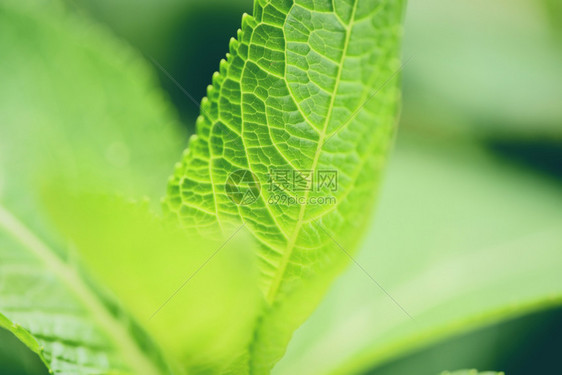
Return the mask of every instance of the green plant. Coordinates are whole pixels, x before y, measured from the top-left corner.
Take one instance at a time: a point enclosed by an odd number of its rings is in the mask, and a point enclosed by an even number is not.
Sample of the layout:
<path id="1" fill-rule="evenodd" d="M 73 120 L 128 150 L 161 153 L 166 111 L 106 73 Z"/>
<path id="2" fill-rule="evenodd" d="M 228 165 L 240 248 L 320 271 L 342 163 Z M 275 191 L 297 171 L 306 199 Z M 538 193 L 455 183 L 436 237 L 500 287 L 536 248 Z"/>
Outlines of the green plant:
<path id="1" fill-rule="evenodd" d="M 293 333 L 313 312 L 336 276 L 349 264 L 368 273 L 354 257 L 370 217 L 365 208 L 372 206 L 394 132 L 399 100 L 400 42 L 405 1 L 273 1 L 256 0 L 253 16 L 243 16 L 241 28 L 202 103 L 196 132 L 169 182 L 161 216 L 157 205 L 173 162 L 180 159 L 183 137 L 174 114 L 158 89 L 145 62 L 97 26 L 63 10 L 50 10 L 8 2 L 0 4 L 0 47 L 7 55 L 0 63 L 2 125 L 0 129 L 0 325 L 28 347 L 53 373 L 224 373 L 241 374 L 284 373 L 358 373 L 382 361 L 459 331 L 560 302 L 562 289 L 558 276 L 560 239 L 555 229 L 538 232 L 536 269 L 514 260 L 509 270 L 497 270 L 488 260 L 504 253 L 502 249 L 459 250 L 427 268 L 422 259 L 415 267 L 401 270 L 389 253 L 377 256 L 396 285 L 407 285 L 397 292 L 411 306 L 390 305 L 400 314 L 385 322 L 383 304 L 363 307 L 377 318 L 359 328 L 358 339 L 328 359 L 305 355 L 293 361 L 294 349 L 273 369 L 285 352 Z M 324 304 L 308 324 L 324 334 L 302 330 L 294 343 L 322 353 L 333 329 L 344 326 L 347 315 L 338 314 L 339 324 L 327 324 Z M 539 194 L 540 207 L 532 208 L 545 223 L 557 222 L 561 203 L 549 185 L 528 181 L 528 187 Z M 464 294 L 443 289 L 422 302 L 416 299 L 416 286 L 425 285 L 437 292 L 436 277 L 456 268 Z M 326 300 L 334 306 L 358 306 L 352 291 L 361 289 L 355 279 L 343 278 L 336 287 L 347 292 Z M 397 186 L 405 186 L 420 173 L 432 173 L 431 166 L 447 158 L 420 157 L 426 167 L 409 169 Z M 480 284 L 469 284 L 473 279 L 456 265 L 467 263 L 491 265 Z M 502 188 L 511 185 L 511 175 L 490 170 L 487 176 Z M 319 172 L 337 178 L 337 185 L 308 186 L 311 178 L 320 179 Z M 487 157 L 470 145 L 455 145 L 467 159 Z M 287 173 L 306 185 L 303 190 L 284 186 Z M 519 242 L 509 249 L 524 257 L 527 243 Z M 414 140 L 414 148 L 440 150 Z M 408 257 L 422 257 L 410 243 Z M 388 331 L 380 336 L 376 325 L 385 323 Z M 434 314 L 438 305 L 447 305 L 446 311 Z M 517 198 L 526 190 L 508 190 Z"/>

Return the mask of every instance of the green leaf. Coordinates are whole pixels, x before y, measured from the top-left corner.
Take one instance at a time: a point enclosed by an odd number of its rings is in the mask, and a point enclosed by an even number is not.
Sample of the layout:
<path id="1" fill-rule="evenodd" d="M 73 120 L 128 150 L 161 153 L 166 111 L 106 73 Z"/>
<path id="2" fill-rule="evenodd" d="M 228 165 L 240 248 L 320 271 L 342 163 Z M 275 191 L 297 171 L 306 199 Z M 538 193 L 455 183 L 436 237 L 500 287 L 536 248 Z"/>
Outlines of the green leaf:
<path id="1" fill-rule="evenodd" d="M 46 9 L 42 6 L 18 5 L 3 2 L 0 6 L 0 83 L 0 199 L 9 209 L 17 211 L 26 220 L 37 213 L 37 195 L 43 184 L 56 178 L 77 189 L 117 193 L 132 197 L 146 196 L 157 199 L 164 193 L 166 180 L 175 161 L 181 154 L 182 138 L 174 112 L 164 99 L 151 72 L 145 62 L 130 48 L 116 41 L 101 28 L 86 19 L 78 18 L 60 11 Z"/>
<path id="2" fill-rule="evenodd" d="M 232 361 L 251 341 L 251 328 L 261 307 L 262 297 L 257 285 L 257 273 L 253 243 L 243 227 L 238 228 L 235 236 L 227 239 L 221 236 L 211 239 L 204 239 L 193 233 L 186 233 L 175 225 L 152 214 L 146 204 L 132 204 L 110 196 L 66 194 L 64 199 L 51 196 L 47 199 L 50 213 L 57 227 L 79 251 L 87 268 L 96 271 L 95 276 L 112 290 L 119 300 L 151 334 L 166 352 L 178 360 L 187 374 L 219 373 L 224 364 Z"/>
<path id="3" fill-rule="evenodd" d="M 488 372 L 490 371 L 484 372 L 478 372 L 477 370 L 471 369 L 473 370 L 460 370 L 452 372 L 446 371 L 443 372 L 439 375 L 504 375 L 504 373 L 502 372 Z"/>
<path id="4" fill-rule="evenodd" d="M 260 283 L 267 305 L 255 327 L 255 339 L 248 351 L 247 368 L 252 373 L 265 373 L 281 356 L 293 330 L 308 316 L 332 279 L 348 261 L 339 246 L 353 252 L 369 214 L 356 215 L 371 206 L 394 130 L 399 96 L 397 75 L 400 69 L 399 50 L 404 0 L 374 2 L 366 0 L 306 1 L 259 1 L 255 3 L 254 16 L 244 15 L 237 40 L 231 39 L 228 61 L 222 61 L 201 107 L 201 115 L 197 121 L 197 134 L 191 139 L 188 150 L 170 184 L 166 202 L 170 211 L 178 217 L 184 226 L 206 231 L 210 228 L 232 233 L 235 220 L 242 220 L 261 245 L 259 251 Z M 271 175 L 278 173 L 337 171 L 338 189 L 333 193 L 328 187 L 303 191 L 291 190 L 274 191 L 279 180 Z M 226 189 L 232 189 L 228 174 L 241 170 L 258 183 L 259 198 L 238 205 Z M 334 198 L 334 204 L 314 205 L 310 201 L 325 197 Z M 275 197 L 302 200 L 303 204 L 275 203 Z M 335 244 L 330 233 L 338 233 L 340 244 Z"/>
<path id="5" fill-rule="evenodd" d="M 56 196 L 64 201 L 66 192 L 76 190 L 120 194 L 130 197 L 159 197 L 165 187 L 164 180 L 174 160 L 181 152 L 177 121 L 169 105 L 165 103 L 147 66 L 137 54 L 114 40 L 96 25 L 56 9 L 13 2 L 1 2 L 0 7 L 0 124 L 0 295 L 1 326 L 20 338 L 54 373 L 118 373 L 153 374 L 169 372 L 157 348 L 127 314 L 99 291 L 78 269 L 64 242 L 66 238 L 57 235 L 47 217 L 41 197 L 46 186 L 57 182 L 62 188 Z"/>
<path id="6" fill-rule="evenodd" d="M 558 26 L 562 24 L 560 18 L 556 19 L 556 8 L 561 9 L 559 0 L 530 1 L 526 0 L 501 0 L 493 2 L 482 0 L 459 3 L 445 3 L 439 0 L 431 0 L 421 3 L 411 2 L 408 7 L 404 45 L 404 56 L 413 56 L 413 62 L 404 73 L 406 88 L 403 119 L 416 128 L 424 127 L 428 131 L 442 130 L 480 135 L 511 138 L 515 135 L 534 137 L 538 136 L 560 139 L 561 134 L 562 110 L 552 99 L 562 97 L 562 44 L 549 34 L 545 16 L 551 17 Z M 543 3 L 548 1 L 558 4 L 545 12 Z M 478 25 L 473 24 L 478 18 Z"/>
<path id="7" fill-rule="evenodd" d="M 31 350 L 38 354 L 49 370 L 55 373 L 107 373 L 160 374 L 169 372 L 158 350 L 131 319 L 118 307 L 103 299 L 79 273 L 77 266 L 58 257 L 47 244 L 37 237 L 22 223 L 0 206 L 0 312 L 0 327 L 10 331 Z"/>
<path id="8" fill-rule="evenodd" d="M 562 304 L 562 280 L 559 275 L 562 264 L 562 237 L 559 229 L 562 224 L 562 198 L 559 185 L 536 174 L 515 168 L 473 145 L 460 142 L 430 140 L 401 134 L 398 149 L 392 160 L 374 225 L 356 260 L 416 321 L 410 320 L 358 267 L 353 267 L 337 281 L 325 300 L 295 335 L 286 355 L 273 373 L 356 374 L 374 368 L 390 360 L 454 335 L 501 320 Z"/>

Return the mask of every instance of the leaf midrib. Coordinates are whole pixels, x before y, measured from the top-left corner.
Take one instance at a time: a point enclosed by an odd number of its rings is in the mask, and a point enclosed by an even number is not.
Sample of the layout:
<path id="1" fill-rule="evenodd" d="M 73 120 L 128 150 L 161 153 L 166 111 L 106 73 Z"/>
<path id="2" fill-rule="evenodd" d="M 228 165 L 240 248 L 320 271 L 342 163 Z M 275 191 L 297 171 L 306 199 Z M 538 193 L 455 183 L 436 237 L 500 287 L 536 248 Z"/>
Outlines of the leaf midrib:
<path id="1" fill-rule="evenodd" d="M 66 287 L 74 293 L 77 299 L 84 303 L 94 320 L 106 331 L 107 335 L 114 343 L 136 374 L 157 375 L 161 373 L 152 361 L 147 359 L 146 355 L 123 326 L 121 322 L 112 315 L 79 276 L 75 269 L 71 267 L 58 258 L 49 247 L 28 228 L 5 208 L 0 205 L 0 227 L 4 228 L 6 232 L 40 259 L 62 282 Z"/>
<path id="2" fill-rule="evenodd" d="M 346 58 L 357 8 L 359 0 L 355 0 L 349 22 L 346 28 L 346 37 L 342 53 L 338 67 L 338 72 L 332 93 L 329 107 L 329 111 L 320 133 L 313 161 L 310 169 L 315 172 L 323 146 L 324 140 L 327 134 L 327 128 L 333 114 L 336 95 L 340 85 L 344 62 Z M 306 203 L 309 195 L 309 189 L 304 192 L 304 204 L 300 206 L 298 218 L 292 235 L 283 254 L 280 267 L 277 269 L 277 273 L 273 280 L 267 296 L 267 301 L 271 304 L 275 301 L 282 281 L 285 275 L 289 261 L 291 257 L 304 222 L 304 217 L 307 207 Z"/>

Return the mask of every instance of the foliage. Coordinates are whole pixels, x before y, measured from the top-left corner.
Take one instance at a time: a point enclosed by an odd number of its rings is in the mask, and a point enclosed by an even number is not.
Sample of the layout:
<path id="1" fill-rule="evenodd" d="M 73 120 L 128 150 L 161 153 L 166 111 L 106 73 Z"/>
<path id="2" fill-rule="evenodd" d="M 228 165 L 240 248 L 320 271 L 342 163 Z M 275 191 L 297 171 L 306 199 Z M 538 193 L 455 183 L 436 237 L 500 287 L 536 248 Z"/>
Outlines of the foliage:
<path id="1" fill-rule="evenodd" d="M 255 1 L 253 16 L 246 16 L 201 105 L 201 115 L 184 156 L 180 156 L 185 137 L 175 113 L 143 58 L 98 25 L 60 3 L 46 0 L 38 4 L 7 1 L 0 4 L 0 338 L 18 339 L 53 373 L 224 374 L 345 374 L 366 372 L 389 360 L 470 329 L 562 303 L 560 235 L 562 205 L 557 184 L 511 168 L 471 142 L 454 138 L 441 143 L 403 133 L 383 191 L 383 203 L 373 224 L 369 216 L 392 141 L 399 104 L 400 46 L 404 1 L 335 0 Z M 336 171 L 337 188 L 279 189 L 280 173 L 306 179 L 307 171 Z M 233 172 L 248 172 L 260 193 L 249 202 L 233 199 Z M 333 197 L 335 204 L 312 204 L 313 199 Z M 328 290 L 332 280 L 350 264 L 352 268 Z M 556 112 L 549 112 L 546 131 L 551 132 Z M 165 194 L 166 178 L 179 158 Z M 156 202 L 164 193 L 164 216 Z M 295 332 L 329 292 L 307 322 Z M 444 374 L 478 374 L 472 370 Z"/>
<path id="2" fill-rule="evenodd" d="M 562 201 L 557 183 L 537 179 L 535 174 L 516 171 L 475 144 L 450 140 L 446 146 L 427 137 L 402 134 L 382 189 L 382 203 L 357 260 L 416 320 L 411 320 L 354 265 L 335 284 L 324 301 L 294 337 L 286 355 L 276 369 L 281 373 L 299 373 L 313 367 L 318 374 L 331 373 L 344 374 L 360 372 L 403 354 L 478 326 L 560 304 L 562 282 L 556 270 L 562 266 L 562 241 L 558 229 L 562 222 Z M 343 330 L 355 340 L 341 340 Z M 527 200 L 529 190 L 535 193 L 534 200 Z M 417 183 L 414 191 L 408 183 L 413 179 Z M 324 354 L 329 350 L 333 352 L 328 359 Z"/>

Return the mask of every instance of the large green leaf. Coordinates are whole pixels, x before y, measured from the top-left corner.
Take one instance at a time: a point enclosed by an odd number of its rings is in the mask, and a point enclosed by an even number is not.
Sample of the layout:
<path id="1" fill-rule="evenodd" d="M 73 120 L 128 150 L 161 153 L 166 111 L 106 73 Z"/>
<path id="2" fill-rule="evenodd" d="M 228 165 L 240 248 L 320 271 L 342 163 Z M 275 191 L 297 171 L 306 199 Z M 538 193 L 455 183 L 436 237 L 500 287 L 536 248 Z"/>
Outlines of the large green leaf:
<path id="1" fill-rule="evenodd" d="M 562 279 L 559 274 L 562 264 L 562 198 L 559 185 L 527 171 L 517 169 L 474 146 L 452 139 L 444 141 L 411 138 L 404 134 L 400 138 L 398 150 L 391 163 L 373 229 L 356 261 L 395 298 L 416 321 L 410 319 L 356 267 L 351 268 L 336 284 L 319 308 L 295 335 L 286 355 L 276 368 L 276 373 L 351 374 L 360 373 L 413 350 L 473 328 L 562 303 Z"/>
<path id="2" fill-rule="evenodd" d="M 502 372 L 488 372 L 490 371 L 484 372 L 479 372 L 476 370 L 459 370 L 457 371 L 452 372 L 446 371 L 441 373 L 440 375 L 504 375 L 504 373 Z"/>
<path id="3" fill-rule="evenodd" d="M 369 215 L 357 215 L 372 203 L 385 157 L 391 142 L 397 112 L 399 92 L 397 82 L 403 1 L 336 0 L 265 1 L 255 1 L 254 17 L 244 16 L 237 40 L 232 40 L 227 61 L 223 61 L 201 106 L 201 115 L 197 121 L 197 133 L 190 141 L 189 148 L 170 185 L 166 202 L 171 212 L 177 215 L 184 226 L 205 231 L 211 229 L 233 232 L 233 221 L 242 220 L 261 245 L 259 251 L 260 283 L 267 305 L 255 326 L 255 338 L 248 351 L 246 366 L 251 373 L 264 373 L 280 358 L 294 328 L 300 324 L 316 305 L 328 283 L 348 259 L 333 241 L 328 233 L 338 233 L 340 242 L 346 249 L 354 249 Z M 338 183 L 336 192 L 327 187 L 304 189 L 279 188 L 278 172 L 302 175 L 308 172 L 336 171 Z M 250 204 L 235 204 L 226 190 L 229 174 L 239 169 L 261 184 L 261 195 Z M 333 204 L 310 204 L 312 199 L 334 197 Z M 300 204 L 276 203 L 275 198 L 303 200 Z"/>

